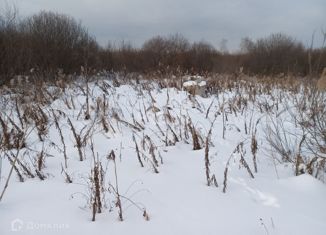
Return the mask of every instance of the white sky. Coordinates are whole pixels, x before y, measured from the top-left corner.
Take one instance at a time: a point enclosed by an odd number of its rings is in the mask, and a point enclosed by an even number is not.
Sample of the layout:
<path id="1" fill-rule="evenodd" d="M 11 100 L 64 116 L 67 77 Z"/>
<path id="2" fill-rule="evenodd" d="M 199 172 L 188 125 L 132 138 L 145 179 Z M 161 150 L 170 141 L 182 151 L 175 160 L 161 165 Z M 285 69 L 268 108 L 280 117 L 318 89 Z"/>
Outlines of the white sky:
<path id="1" fill-rule="evenodd" d="M 178 0 L 6 0 L 9 4 L 14 3 L 22 16 L 30 15 L 41 10 L 48 10 L 68 14 L 81 21 L 97 39 L 101 45 L 105 45 L 109 40 L 116 43 L 123 40 L 132 42 L 136 46 L 141 46 L 145 40 L 157 35 L 167 35 L 181 33 L 191 41 L 204 40 L 211 43 L 218 48 L 222 39 L 228 39 L 227 47 L 233 51 L 238 48 L 241 38 L 245 37 L 256 38 L 267 36 L 271 33 L 283 32 L 301 41 L 306 45 L 310 44 L 312 33 L 316 29 L 316 46 L 321 45 L 321 29 L 326 30 L 326 0 L 198 0 L 194 1 Z M 0 0 L 1 5 L 4 0 Z"/>

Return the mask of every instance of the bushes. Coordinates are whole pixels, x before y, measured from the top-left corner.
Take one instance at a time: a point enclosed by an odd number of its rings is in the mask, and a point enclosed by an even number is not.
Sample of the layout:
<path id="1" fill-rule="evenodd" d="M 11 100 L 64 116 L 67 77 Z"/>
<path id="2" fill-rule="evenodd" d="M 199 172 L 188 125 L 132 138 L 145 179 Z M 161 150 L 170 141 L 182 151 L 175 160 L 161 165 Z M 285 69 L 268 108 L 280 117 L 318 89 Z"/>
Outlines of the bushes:
<path id="1" fill-rule="evenodd" d="M 92 53 L 96 52 L 98 47 L 95 41 L 88 33 L 86 29 L 69 16 L 50 12 L 45 12 L 43 11 L 24 20 L 21 24 L 21 31 L 27 38 L 27 47 L 30 52 L 30 58 L 32 62 L 32 66 L 35 66 L 43 71 L 47 71 L 60 68 L 67 72 L 75 71 L 82 65 L 92 64 Z"/>
<path id="2" fill-rule="evenodd" d="M 21 20 L 17 19 L 17 9 L 8 7 L 6 11 L 0 14 L 0 78 L 7 80 L 18 74 L 28 74 L 33 67 L 40 75 L 45 74 L 49 77 L 55 78 L 59 69 L 68 74 L 79 73 L 81 66 L 97 70 L 101 69 L 130 72 L 139 72 L 182 73 L 203 74 L 208 72 L 227 73 L 236 73 L 242 66 L 244 72 L 254 74 L 262 74 L 266 75 L 283 73 L 305 75 L 315 73 L 320 73 L 322 68 L 326 66 L 326 48 L 315 49 L 311 48 L 307 49 L 299 42 L 284 34 L 275 34 L 253 41 L 248 38 L 243 39 L 241 45 L 242 53 L 221 53 L 208 43 L 203 41 L 191 43 L 182 35 L 177 34 L 166 37 L 158 36 L 152 38 L 145 42 L 141 48 L 135 48 L 129 43 L 122 42 L 119 46 L 115 47 L 111 45 L 105 48 L 99 46 L 95 38 L 88 33 L 87 29 L 74 19 L 67 15 L 44 11 Z"/>
<path id="3" fill-rule="evenodd" d="M 18 34 L 17 23 L 17 10 L 14 8 L 8 8 L 2 15 L 0 11 L 0 70 L 0 74 L 4 74 L 13 73 L 17 68 L 16 61 L 19 60 L 19 53 L 17 53 L 17 49 L 20 45 L 20 35 Z"/>
<path id="4" fill-rule="evenodd" d="M 142 47 L 141 51 L 143 55 L 145 63 L 145 67 L 153 69 L 160 70 L 168 68 L 173 70 L 180 69 L 184 71 L 202 72 L 207 71 L 212 71 L 213 65 L 213 59 L 217 54 L 217 52 L 213 46 L 205 42 L 197 42 L 190 44 L 188 40 L 181 35 L 177 34 L 166 38 L 159 36 L 154 37 L 145 42 Z"/>
<path id="5" fill-rule="evenodd" d="M 12 10 L 0 19 L 0 48 L 1 54 L 0 69 L 0 73 L 8 79 L 14 75 L 28 72 L 32 67 L 43 73 L 51 74 L 55 74 L 59 68 L 64 70 L 64 72 L 69 73 L 78 71 L 82 65 L 88 67 L 94 67 L 98 65 L 97 56 L 99 47 L 95 39 L 90 36 L 87 31 L 82 25 L 72 18 L 66 15 L 43 11 L 35 15 L 19 21 L 16 16 L 16 12 Z"/>
<path id="6" fill-rule="evenodd" d="M 302 43 L 298 42 L 292 38 L 284 34 L 279 33 L 277 34 L 273 34 L 265 38 L 259 39 L 255 42 L 254 42 L 247 38 L 242 41 L 242 46 L 247 54 L 247 58 L 244 62 L 244 67 L 249 70 L 253 73 L 274 74 L 286 73 L 307 74 L 307 62 L 305 49 Z"/>

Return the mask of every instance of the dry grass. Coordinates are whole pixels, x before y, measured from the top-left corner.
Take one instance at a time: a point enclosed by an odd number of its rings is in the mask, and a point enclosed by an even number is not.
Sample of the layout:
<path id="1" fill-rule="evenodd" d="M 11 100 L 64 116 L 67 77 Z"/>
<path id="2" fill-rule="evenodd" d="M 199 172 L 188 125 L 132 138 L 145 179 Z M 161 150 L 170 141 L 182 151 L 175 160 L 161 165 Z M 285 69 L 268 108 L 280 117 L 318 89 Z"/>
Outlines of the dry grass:
<path id="1" fill-rule="evenodd" d="M 320 91 L 326 91 L 326 68 L 324 68 L 324 69 L 319 80 L 317 82 L 317 89 Z"/>
<path id="2" fill-rule="evenodd" d="M 212 134 L 217 127 L 215 121 L 217 117 L 221 119 L 222 131 L 216 134 L 226 139 L 230 129 L 240 132 L 249 138 L 237 145 L 225 165 L 222 191 L 226 193 L 232 160 L 249 174 L 254 179 L 259 167 L 257 157 L 264 147 L 258 145 L 260 139 L 272 146 L 273 152 L 280 164 L 284 162 L 291 163 L 295 170 L 294 174 L 308 173 L 319 179 L 324 180 L 326 169 L 326 144 L 325 137 L 326 119 L 325 94 L 314 89 L 314 84 L 309 85 L 308 80 L 287 76 L 278 78 L 241 76 L 226 74 L 207 74 L 206 94 L 216 97 L 204 107 L 197 96 L 188 96 L 186 102 L 190 103 L 206 123 L 211 124 L 206 130 L 206 137 L 202 133 L 201 124 L 192 120 L 190 115 L 183 110 L 180 104 L 180 111 L 173 107 L 176 101 L 167 89 L 165 105 L 160 107 L 152 90 L 156 89 L 160 90 L 167 87 L 182 90 L 183 76 L 169 77 L 163 80 L 161 76 L 145 76 L 141 82 L 127 76 L 113 79 L 112 83 L 96 77 L 68 83 L 60 79 L 56 85 L 45 82 L 36 82 L 27 89 L 22 86 L 14 86 L 0 89 L 2 96 L 0 104 L 4 110 L 13 110 L 0 115 L 0 150 L 12 166 L 10 176 L 15 172 L 20 181 L 35 177 L 47 181 L 46 164 L 49 146 L 62 153 L 62 174 L 66 182 L 70 183 L 74 181 L 70 174 L 67 152 L 68 146 L 75 146 L 80 161 L 86 160 L 88 150 L 91 149 L 93 160 L 89 184 L 89 203 L 92 213 L 92 220 L 95 221 L 96 215 L 105 209 L 104 194 L 108 193 L 114 197 L 120 221 L 124 219 L 123 202 L 127 201 L 139 208 L 145 220 L 150 220 L 147 211 L 119 192 L 116 158 L 116 153 L 112 150 L 107 157 L 108 161 L 113 163 L 116 184 L 105 185 L 107 176 L 97 155 L 92 140 L 96 132 L 113 139 L 116 135 L 123 135 L 126 128 L 133 133 L 131 142 L 135 148 L 135 154 L 140 167 L 150 169 L 157 174 L 163 165 L 162 147 L 174 146 L 180 143 L 191 144 L 194 151 L 204 149 L 204 161 L 206 181 L 207 185 L 218 185 L 210 160 L 213 143 Z M 116 88 L 122 84 L 129 84 L 143 100 L 136 105 L 128 104 L 129 109 L 124 114 L 121 110 L 125 107 L 116 100 Z M 299 141 L 293 142 L 286 138 L 286 126 L 278 124 L 284 121 L 280 119 L 283 112 L 295 114 L 294 123 L 302 132 Z M 253 115 L 253 109 L 261 116 L 272 119 L 264 137 L 256 131 L 259 121 Z M 38 140 L 47 147 L 41 149 L 29 149 L 30 137 L 26 134 L 30 129 L 38 136 Z M 55 127 L 59 143 L 53 143 L 49 134 L 51 127 Z M 63 107 L 54 109 L 51 105 L 56 100 L 62 101 Z M 232 117 L 244 120 L 239 126 L 232 125 Z M 23 154 L 30 154 L 33 163 L 21 159 Z M 294 108 L 284 109 L 285 100 L 293 103 Z M 94 94 L 94 88 L 103 91 L 97 98 Z M 252 160 L 248 161 L 246 149 L 251 151 Z M 80 95 L 86 99 L 82 103 L 75 96 Z M 64 136 L 68 131 L 72 136 L 72 140 Z M 74 113 L 69 115 L 63 111 L 68 109 Z M 304 98 L 300 101 L 297 94 L 303 94 Z M 220 97 L 227 92 L 233 95 Z M 8 187 L 6 183 L 1 198 Z M 82 122 L 85 126 L 81 127 L 76 122 Z M 144 102 L 145 97 L 149 102 Z M 152 129 L 147 127 L 151 124 Z"/>

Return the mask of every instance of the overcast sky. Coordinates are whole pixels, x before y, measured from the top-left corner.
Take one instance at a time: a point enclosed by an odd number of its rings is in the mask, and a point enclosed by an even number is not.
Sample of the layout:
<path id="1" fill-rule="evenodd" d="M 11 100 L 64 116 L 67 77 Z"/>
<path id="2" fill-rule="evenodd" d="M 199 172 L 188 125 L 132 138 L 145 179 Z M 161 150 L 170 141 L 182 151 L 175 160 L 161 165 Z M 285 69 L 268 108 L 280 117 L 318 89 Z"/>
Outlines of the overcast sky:
<path id="1" fill-rule="evenodd" d="M 191 41 L 204 40 L 211 43 L 219 49 L 222 39 L 227 39 L 227 46 L 232 52 L 238 48 L 241 38 L 248 37 L 255 39 L 277 32 L 286 33 L 301 41 L 306 45 L 310 44 L 312 33 L 316 29 L 316 40 L 315 45 L 321 45 L 321 29 L 326 30 L 326 0 L 198 0 L 192 1 L 188 0 L 7 0 L 8 3 L 15 3 L 22 16 L 30 15 L 41 10 L 48 10 L 68 14 L 81 21 L 97 39 L 101 45 L 105 45 L 109 40 L 116 43 L 123 40 L 132 42 L 136 46 L 141 46 L 144 41 L 155 35 L 167 35 L 181 33 Z"/>

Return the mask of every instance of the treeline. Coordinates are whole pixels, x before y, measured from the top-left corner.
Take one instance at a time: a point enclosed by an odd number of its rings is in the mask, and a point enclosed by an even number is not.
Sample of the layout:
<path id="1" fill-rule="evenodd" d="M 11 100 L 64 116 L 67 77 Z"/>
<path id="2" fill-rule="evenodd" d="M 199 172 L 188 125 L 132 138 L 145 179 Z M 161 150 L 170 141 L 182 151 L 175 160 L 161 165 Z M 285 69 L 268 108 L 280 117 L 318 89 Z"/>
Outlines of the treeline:
<path id="1" fill-rule="evenodd" d="M 243 68 L 243 72 L 251 74 L 292 74 L 304 76 L 320 72 L 322 68 L 326 66 L 326 48 L 313 49 L 304 47 L 302 43 L 284 34 L 276 34 L 254 41 L 248 38 L 243 39 L 241 43 L 241 51 L 237 53 L 222 53 L 207 42 L 199 42 L 191 43 L 181 35 L 175 35 L 167 37 L 157 36 L 146 41 L 141 48 L 136 48 L 127 43 L 122 43 L 118 46 L 109 45 L 105 48 L 100 46 L 95 39 L 81 23 L 66 15 L 44 11 L 20 20 L 15 9 L 10 9 L 0 15 L 0 75 L 2 80 L 9 79 L 14 75 L 30 73 L 30 69 L 49 75 L 55 75 L 59 69 L 68 74 L 79 73 L 81 66 L 94 70 L 105 70 L 135 72 L 151 72 L 158 71 L 163 73 L 167 72 L 196 73 L 214 72 L 221 73 L 234 73 Z"/>

